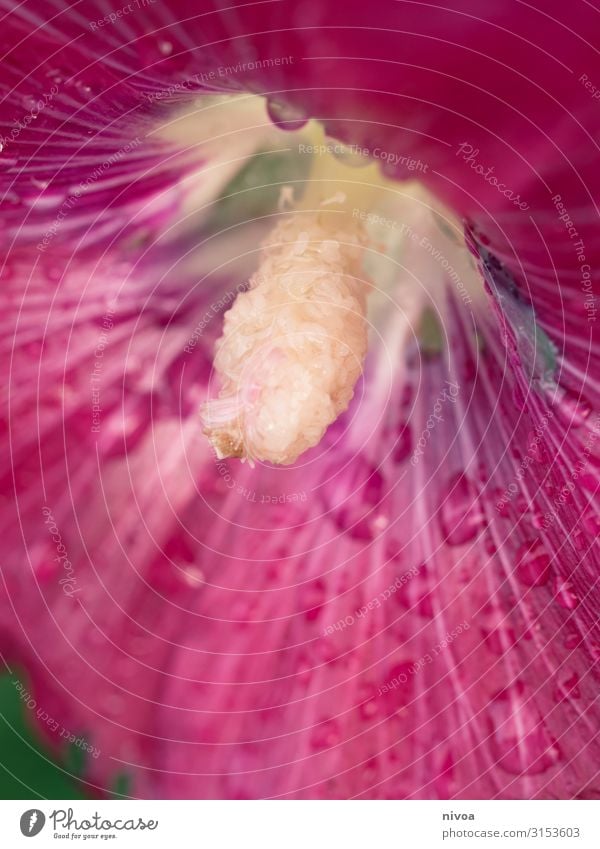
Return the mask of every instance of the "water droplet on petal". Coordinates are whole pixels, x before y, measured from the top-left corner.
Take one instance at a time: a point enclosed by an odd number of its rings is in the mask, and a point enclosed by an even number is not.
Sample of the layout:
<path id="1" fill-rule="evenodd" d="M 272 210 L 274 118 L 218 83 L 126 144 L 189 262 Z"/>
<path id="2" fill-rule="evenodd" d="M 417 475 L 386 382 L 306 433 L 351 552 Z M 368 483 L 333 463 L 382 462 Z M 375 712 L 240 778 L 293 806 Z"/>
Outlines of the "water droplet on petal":
<path id="1" fill-rule="evenodd" d="M 383 510 L 385 495 L 383 477 L 379 471 L 365 462 L 358 468 L 356 464 L 347 472 L 350 476 L 356 472 L 356 477 L 347 483 L 342 502 L 333 510 L 337 527 L 356 540 L 372 540 L 384 530 L 389 521 Z"/>
<path id="2" fill-rule="evenodd" d="M 501 656 L 511 649 L 516 644 L 517 639 L 513 629 L 500 623 L 491 630 L 483 630 L 483 634 L 487 647 L 495 654 Z"/>
<path id="3" fill-rule="evenodd" d="M 205 576 L 201 569 L 195 566 L 191 566 L 186 564 L 180 568 L 180 574 L 185 583 L 193 587 L 197 587 L 205 582 Z"/>
<path id="4" fill-rule="evenodd" d="M 600 482 L 598 478 L 597 473 L 584 473 L 579 476 L 579 481 L 582 487 L 590 492 L 595 495 L 597 494 Z"/>
<path id="5" fill-rule="evenodd" d="M 568 651 L 572 651 L 580 646 L 583 641 L 583 637 L 578 633 L 572 633 L 567 635 L 564 641 L 564 646 Z"/>
<path id="6" fill-rule="evenodd" d="M 41 193 L 25 199 L 25 203 L 32 208 L 36 210 L 46 210 L 56 208 L 64 201 L 65 197 L 64 193 L 60 191 L 50 191 L 46 190 Z"/>
<path id="7" fill-rule="evenodd" d="M 312 732 L 311 739 L 311 744 L 314 749 L 321 750 L 330 748 L 338 744 L 341 739 L 341 734 L 339 724 L 334 720 L 325 720 L 315 727 Z"/>
<path id="8" fill-rule="evenodd" d="M 582 426 L 591 413 L 592 408 L 589 402 L 581 395 L 570 390 L 564 390 L 561 396 L 556 402 L 555 410 L 562 422 L 570 427 L 576 428 Z"/>
<path id="9" fill-rule="evenodd" d="M 394 462 L 399 464 L 406 460 L 410 456 L 412 449 L 412 434 L 409 424 L 406 423 L 397 427 L 400 432 L 395 443 L 392 454 Z"/>
<path id="10" fill-rule="evenodd" d="M 385 552 L 387 558 L 394 561 L 398 565 L 403 559 L 404 543 L 393 537 L 388 536 L 386 543 Z"/>
<path id="11" fill-rule="evenodd" d="M 57 578 L 60 560 L 59 554 L 49 545 L 41 545 L 37 551 L 32 551 L 30 555 L 32 567 L 36 577 L 40 583 L 47 583 L 51 580 Z"/>
<path id="12" fill-rule="evenodd" d="M 527 586 L 532 587 L 541 586 L 548 582 L 550 574 L 550 565 L 551 559 L 540 538 L 523 543 L 519 548 L 516 555 L 516 574 L 519 580 Z"/>
<path id="13" fill-rule="evenodd" d="M 414 697 L 415 683 L 415 663 L 411 661 L 403 661 L 392 666 L 381 682 L 379 690 L 382 700 L 382 705 L 386 715 L 391 716 L 411 703 Z"/>
<path id="14" fill-rule="evenodd" d="M 600 515 L 596 514 L 592 507 L 584 516 L 583 523 L 585 528 L 593 537 L 600 536 Z"/>
<path id="15" fill-rule="evenodd" d="M 32 175 L 30 182 L 37 188 L 41 190 L 47 189 L 49 185 L 49 181 L 39 179 Z"/>
<path id="16" fill-rule="evenodd" d="M 77 80 L 75 83 L 75 87 L 78 92 L 88 99 L 93 96 L 94 92 L 91 86 L 87 83 L 82 80 Z"/>
<path id="17" fill-rule="evenodd" d="M 499 766 L 513 775 L 533 775 L 543 773 L 557 762 L 560 757 L 559 749 L 551 737 L 531 699 L 527 697 L 523 686 L 519 682 L 497 694 L 489 703 L 487 711 L 492 730 L 491 739 L 493 751 Z"/>
<path id="18" fill-rule="evenodd" d="M 545 445 L 539 435 L 534 431 L 530 431 L 528 435 L 528 453 L 536 462 L 543 463 L 547 461 L 548 455 Z"/>
<path id="19" fill-rule="evenodd" d="M 106 420 L 100 422 L 99 447 L 102 454 L 107 458 L 115 457 L 133 451 L 142 440 L 149 426 L 150 419 L 149 400 L 145 399 L 134 400 L 131 402 L 125 401 L 121 407 L 114 410 Z"/>
<path id="20" fill-rule="evenodd" d="M 165 56 L 170 56 L 173 51 L 173 44 L 167 40 L 163 40 L 159 42 L 159 49 L 161 53 Z"/>
<path id="21" fill-rule="evenodd" d="M 570 672 L 558 679 L 557 688 L 555 692 L 555 699 L 557 702 L 568 701 L 581 698 L 581 693 L 579 689 L 579 678 L 576 672 Z"/>
<path id="22" fill-rule="evenodd" d="M 446 494 L 440 505 L 440 520 L 441 528 L 444 538 L 448 545 L 460 545 L 472 540 L 485 525 L 486 521 L 479 495 L 474 485 L 461 473 L 452 478 L 446 488 Z"/>
<path id="23" fill-rule="evenodd" d="M 291 104 L 284 103 L 278 100 L 270 98 L 267 102 L 267 112 L 269 117 L 274 124 L 282 130 L 291 131 L 298 130 L 305 126 L 308 121 L 308 115 L 301 107 Z"/>
<path id="24" fill-rule="evenodd" d="M 7 155 L 0 157 L 0 169 L 3 168 L 7 169 L 15 167 L 18 165 L 18 159 L 14 157 L 6 156 Z"/>
<path id="25" fill-rule="evenodd" d="M 378 714 L 380 706 L 378 702 L 376 688 L 371 684 L 365 684 L 359 689 L 358 696 L 358 711 L 361 718 L 366 721 L 370 721 Z"/>
<path id="26" fill-rule="evenodd" d="M 300 603 L 301 607 L 304 611 L 305 618 L 309 621 L 314 621 L 319 617 L 327 599 L 327 591 L 325 582 L 321 580 L 317 580 L 308 585 L 304 594 L 302 594 Z"/>
<path id="27" fill-rule="evenodd" d="M 559 605 L 568 610 L 573 610 L 579 603 L 579 599 L 573 590 L 571 582 L 558 577 L 555 580 L 554 586 L 555 598 Z"/>
<path id="28" fill-rule="evenodd" d="M 37 98 L 32 95 L 25 95 L 22 100 L 23 107 L 27 110 L 32 110 L 36 107 L 37 103 Z M 32 118 L 36 118 L 37 114 L 31 116 Z"/>
<path id="29" fill-rule="evenodd" d="M 543 514 L 533 511 L 531 514 L 531 522 L 532 526 L 538 530 L 543 528 L 545 520 Z"/>

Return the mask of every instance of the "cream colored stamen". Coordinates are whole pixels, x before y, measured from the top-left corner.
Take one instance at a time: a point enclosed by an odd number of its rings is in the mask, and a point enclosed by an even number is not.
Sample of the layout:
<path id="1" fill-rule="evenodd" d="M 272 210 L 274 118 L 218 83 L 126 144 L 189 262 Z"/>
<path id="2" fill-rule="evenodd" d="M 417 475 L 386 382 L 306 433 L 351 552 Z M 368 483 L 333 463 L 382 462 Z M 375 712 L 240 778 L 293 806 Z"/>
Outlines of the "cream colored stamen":
<path id="1" fill-rule="evenodd" d="M 221 382 L 219 397 L 203 406 L 202 415 L 205 431 L 220 458 L 233 456 L 281 464 L 292 464 L 303 452 L 319 443 L 327 427 L 347 408 L 360 375 L 367 348 L 366 298 L 368 285 L 361 267 L 366 237 L 362 224 L 349 216 L 346 210 L 330 207 L 288 214 L 264 242 L 259 270 L 251 277 L 248 291 L 241 293 L 225 316 L 223 334 L 218 342 L 214 365 Z"/>

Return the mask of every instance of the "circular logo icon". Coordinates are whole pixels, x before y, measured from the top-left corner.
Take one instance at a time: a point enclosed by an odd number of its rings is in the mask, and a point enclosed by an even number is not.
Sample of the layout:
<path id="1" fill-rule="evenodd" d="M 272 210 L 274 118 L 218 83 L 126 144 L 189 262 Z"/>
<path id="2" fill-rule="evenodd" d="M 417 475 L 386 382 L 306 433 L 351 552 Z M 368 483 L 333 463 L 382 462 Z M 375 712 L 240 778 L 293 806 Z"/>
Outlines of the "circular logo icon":
<path id="1" fill-rule="evenodd" d="M 35 836 L 41 832 L 45 824 L 45 815 L 40 809 L 30 809 L 23 813 L 20 820 L 20 828 L 23 835 L 29 837 Z"/>

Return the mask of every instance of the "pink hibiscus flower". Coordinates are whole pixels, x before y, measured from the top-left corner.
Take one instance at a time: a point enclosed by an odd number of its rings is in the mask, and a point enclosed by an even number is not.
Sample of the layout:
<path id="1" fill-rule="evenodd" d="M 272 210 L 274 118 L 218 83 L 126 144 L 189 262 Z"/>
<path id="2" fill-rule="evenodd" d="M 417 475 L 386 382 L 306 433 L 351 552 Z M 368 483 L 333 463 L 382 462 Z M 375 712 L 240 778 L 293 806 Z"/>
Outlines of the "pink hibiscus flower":
<path id="1" fill-rule="evenodd" d="M 449 9 L 415 1 L 337 4 L 288 0 L 228 5 L 147 0 L 1 1 L 0 196 L 2 200 L 3 427 L 0 649 L 9 666 L 23 665 L 38 707 L 37 730 L 58 758 L 69 735 L 84 741 L 88 755 L 82 778 L 87 791 L 155 798 L 589 798 L 598 796 L 599 522 L 600 411 L 597 318 L 600 74 L 597 10 L 588 3 L 455 1 Z M 274 457 L 255 452 L 255 464 L 218 457 L 203 433 L 203 416 L 231 376 L 228 358 L 213 360 L 225 313 L 266 261 L 258 246 L 285 221 L 297 228 L 285 254 L 278 240 L 273 261 L 295 287 L 302 268 L 326 302 L 353 292 L 358 339 L 369 328 L 363 374 L 354 387 L 343 359 L 348 321 L 319 363 L 314 392 L 297 402 L 303 381 L 282 357 L 272 368 L 256 339 L 239 360 L 238 384 Z M 293 315 L 298 369 L 316 365 L 304 326 Z M 308 208 L 334 232 L 326 237 L 299 223 Z M 261 363 L 260 386 L 243 372 L 246 352 Z M 360 273 L 348 257 L 360 241 L 364 255 Z M 265 311 L 273 304 L 273 286 L 263 290 Z M 275 396 L 278 415 L 260 419 Z M 289 424 L 299 453 L 281 435 Z"/>

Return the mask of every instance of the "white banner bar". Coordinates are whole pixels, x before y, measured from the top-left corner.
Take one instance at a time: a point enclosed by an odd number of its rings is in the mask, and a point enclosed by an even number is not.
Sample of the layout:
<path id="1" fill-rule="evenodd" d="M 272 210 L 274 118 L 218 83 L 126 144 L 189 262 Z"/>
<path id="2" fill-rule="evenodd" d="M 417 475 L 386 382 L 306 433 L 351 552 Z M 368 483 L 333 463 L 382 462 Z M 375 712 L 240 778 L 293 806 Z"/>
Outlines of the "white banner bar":
<path id="1" fill-rule="evenodd" d="M 600 846 L 600 801 L 488 801 L 460 802 L 419 801 L 151 801 L 26 801 L 0 801 L 0 847 L 64 845 L 68 842 L 96 846 L 185 848 L 202 849 L 362 849 L 379 846 L 389 849 L 436 849 L 443 847 L 533 849 L 537 847 L 596 849 Z"/>

